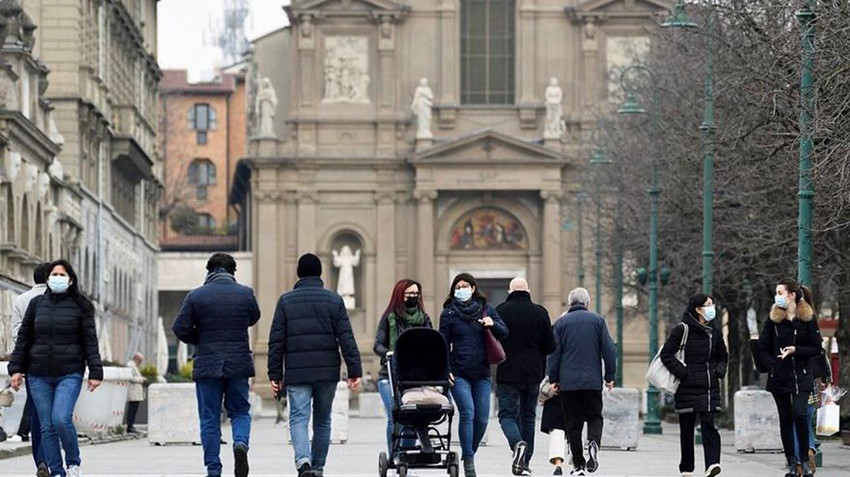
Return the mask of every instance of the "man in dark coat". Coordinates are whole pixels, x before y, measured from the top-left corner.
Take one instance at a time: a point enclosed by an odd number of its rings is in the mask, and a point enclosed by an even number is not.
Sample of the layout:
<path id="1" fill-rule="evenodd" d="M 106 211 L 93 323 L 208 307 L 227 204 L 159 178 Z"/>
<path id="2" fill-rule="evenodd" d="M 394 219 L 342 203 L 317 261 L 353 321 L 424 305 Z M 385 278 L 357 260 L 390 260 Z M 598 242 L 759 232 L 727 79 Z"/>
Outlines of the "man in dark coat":
<path id="1" fill-rule="evenodd" d="M 278 394 L 285 388 L 290 408 L 290 430 L 299 477 L 322 475 L 330 443 L 332 405 L 340 375 L 341 360 L 340 349 L 346 362 L 349 389 L 355 390 L 359 387 L 362 374 L 360 355 L 342 297 L 324 288 L 321 261 L 316 255 L 308 253 L 299 258 L 297 269 L 298 280 L 293 290 L 283 294 L 278 301 L 269 338 L 268 373 L 273 391 Z M 308 425 L 311 415 L 311 406 L 313 419 L 313 441 L 309 440 Z"/>
<path id="2" fill-rule="evenodd" d="M 222 471 L 220 456 L 221 433 L 220 428 L 220 413 L 223 399 L 232 428 L 236 477 L 247 477 L 249 469 L 247 458 L 251 423 L 249 395 L 249 379 L 255 375 L 252 352 L 249 345 L 248 328 L 257 323 L 260 317 L 260 311 L 252 289 L 235 281 L 236 262 L 231 255 L 216 252 L 209 260 L 206 267 L 208 272 L 204 284 L 186 295 L 172 329 L 181 341 L 195 346 L 193 376 L 196 387 L 204 460 L 208 477 L 220 476 Z"/>
<path id="3" fill-rule="evenodd" d="M 602 395 L 603 381 L 608 389 L 613 388 L 613 382 L 616 371 L 615 347 L 603 317 L 588 310 L 590 299 L 589 292 L 583 288 L 575 288 L 568 296 L 569 310 L 557 320 L 554 326 L 556 349 L 548 358 L 548 373 L 550 382 L 558 391 L 565 412 L 575 475 L 585 475 L 585 471 L 593 473 L 598 469 L 598 452 L 601 441 L 603 425 L 602 408 Z M 588 426 L 588 460 L 584 456 L 582 442 L 582 430 L 586 421 Z M 604 377 L 602 365 L 604 361 Z"/>
<path id="4" fill-rule="evenodd" d="M 501 342 L 506 355 L 506 360 L 498 366 L 496 379 L 499 404 L 499 423 L 513 453 L 512 474 L 522 475 L 527 471 L 534 448 L 536 409 L 539 386 L 545 375 L 546 356 L 555 350 L 555 344 L 548 312 L 545 308 L 532 302 L 527 281 L 518 277 L 510 282 L 507 301 L 496 308 L 509 331 L 508 337 Z"/>

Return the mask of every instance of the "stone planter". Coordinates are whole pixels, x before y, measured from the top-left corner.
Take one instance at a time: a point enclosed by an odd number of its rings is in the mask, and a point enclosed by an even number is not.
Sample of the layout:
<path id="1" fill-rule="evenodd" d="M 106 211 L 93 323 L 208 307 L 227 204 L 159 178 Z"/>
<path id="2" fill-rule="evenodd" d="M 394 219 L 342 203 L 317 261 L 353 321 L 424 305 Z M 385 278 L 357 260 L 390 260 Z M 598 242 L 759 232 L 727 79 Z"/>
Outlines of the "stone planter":
<path id="1" fill-rule="evenodd" d="M 735 445 L 738 452 L 766 452 L 781 451 L 782 445 L 780 437 L 779 418 L 772 395 L 768 391 L 753 389 L 744 389 L 735 393 L 734 400 Z"/>
<path id="2" fill-rule="evenodd" d="M 133 378 L 133 373 L 129 368 L 121 367 L 104 367 L 104 380 L 95 392 L 89 392 L 86 388 L 86 382 L 84 378 L 82 389 L 74 411 L 73 420 L 79 434 L 106 434 L 116 427 L 124 424 L 124 419 L 129 385 Z"/>
<path id="3" fill-rule="evenodd" d="M 625 388 L 615 388 L 611 390 L 603 392 L 603 413 L 604 422 L 602 442 L 604 447 L 625 450 L 635 450 L 638 445 L 638 439 L 640 435 L 640 412 L 641 398 L 639 389 Z"/>
<path id="4" fill-rule="evenodd" d="M 200 430 L 195 383 L 159 383 L 148 386 L 148 439 L 151 444 L 200 443 Z"/>

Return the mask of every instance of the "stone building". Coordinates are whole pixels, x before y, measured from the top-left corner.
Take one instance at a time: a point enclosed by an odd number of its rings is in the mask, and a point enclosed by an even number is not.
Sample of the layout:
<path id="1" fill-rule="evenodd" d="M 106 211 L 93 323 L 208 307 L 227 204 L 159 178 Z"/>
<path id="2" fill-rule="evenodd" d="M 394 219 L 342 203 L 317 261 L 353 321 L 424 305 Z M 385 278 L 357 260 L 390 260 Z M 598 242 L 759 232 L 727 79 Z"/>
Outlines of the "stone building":
<path id="1" fill-rule="evenodd" d="M 150 355 L 155 347 L 157 307 L 156 285 L 157 277 L 156 258 L 157 204 L 161 189 L 160 172 L 156 149 L 157 118 L 156 87 L 161 75 L 156 58 L 156 0 L 43 0 L 25 3 L 26 11 L 40 28 L 35 33 L 37 54 L 50 68 L 50 82 L 42 92 L 52 108 L 57 131 L 64 139 L 64 145 L 58 155 L 70 191 L 56 239 L 58 243 L 54 258 L 66 257 L 75 265 L 83 292 L 92 298 L 98 311 L 98 330 L 105 358 L 123 362 L 136 349 Z"/>
<path id="2" fill-rule="evenodd" d="M 244 211 L 243 222 L 254 257 L 254 282 L 263 315 L 254 354 L 258 369 L 265 369 L 268 333 L 277 297 L 295 283 L 296 258 L 303 252 L 316 252 L 323 260 L 326 287 L 335 290 L 341 268 L 334 267 L 334 256 L 345 247 L 361 253 L 353 271 L 355 285 L 349 312 L 367 368 L 378 366 L 371 351 L 374 331 L 395 281 L 406 276 L 422 281 L 427 312 L 437 317 L 453 276 L 464 270 L 480 278 L 480 287 L 497 304 L 505 297 L 509 280 L 516 275 L 528 278 L 534 299 L 545 305 L 554 319 L 563 311 L 568 290 L 577 285 L 577 234 L 573 224 L 583 165 L 588 161 L 588 136 L 610 91 L 609 73 L 631 59 L 631 52 L 649 47 L 646 29 L 671 2 L 654 0 L 415 0 L 399 3 L 388 0 L 295 0 L 286 9 L 292 25 L 276 44 L 278 51 L 269 58 L 288 58 L 284 78 L 272 78 L 279 101 L 288 105 L 284 116 L 276 115 L 272 128 L 264 128 L 260 101 L 257 110 L 258 130 L 275 130 L 275 138 L 259 133 L 249 140 L 249 158 L 240 166 L 232 199 Z M 643 362 L 633 364 L 634 371 L 645 365 L 646 339 L 634 343 Z M 627 369 L 626 384 L 642 387 L 636 373 Z M 613 306 L 607 298 L 603 308 L 613 331 Z M 257 71 L 267 68 L 254 47 Z"/>

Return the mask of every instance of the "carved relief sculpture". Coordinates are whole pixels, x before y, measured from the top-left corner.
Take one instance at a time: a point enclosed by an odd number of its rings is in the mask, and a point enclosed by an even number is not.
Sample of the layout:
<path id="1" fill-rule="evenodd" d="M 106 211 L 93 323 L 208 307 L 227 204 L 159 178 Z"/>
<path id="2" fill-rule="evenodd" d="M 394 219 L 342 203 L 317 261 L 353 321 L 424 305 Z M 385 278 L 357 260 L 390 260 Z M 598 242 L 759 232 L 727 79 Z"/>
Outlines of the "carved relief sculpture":
<path id="1" fill-rule="evenodd" d="M 427 83 L 427 79 L 423 77 L 415 91 L 412 103 L 410 108 L 412 113 L 417 119 L 417 128 L 416 139 L 429 139 L 433 137 L 430 128 L 434 95 Z"/>
<path id="2" fill-rule="evenodd" d="M 551 77 L 549 86 L 545 90 L 546 115 L 544 129 L 544 138 L 549 139 L 560 139 L 565 131 L 565 126 L 563 120 L 563 115 L 562 104 L 563 94 L 561 88 L 559 87 L 557 78 Z"/>
<path id="3" fill-rule="evenodd" d="M 348 245 L 343 245 L 340 251 L 332 250 L 333 258 L 333 265 L 339 269 L 336 292 L 343 298 L 346 309 L 356 309 L 355 290 L 355 286 L 353 269 L 360 265 L 360 249 L 353 253 Z"/>
<path id="4" fill-rule="evenodd" d="M 257 95 L 256 110 L 257 108 L 258 128 L 259 136 L 264 137 L 275 137 L 274 127 L 275 115 L 275 111 L 278 105 L 278 100 L 274 89 L 269 78 L 265 77 L 261 82 L 259 91 Z"/>
<path id="5" fill-rule="evenodd" d="M 34 190 L 39 172 L 37 166 L 30 164 L 26 164 L 26 174 L 24 188 L 24 192 L 27 193 Z"/>
<path id="6" fill-rule="evenodd" d="M 328 36 L 325 41 L 325 54 L 324 69 L 325 89 L 322 103 L 346 103 L 369 104 L 368 88 L 371 80 L 368 71 L 368 41 L 366 37 L 352 36 Z"/>
<path id="7" fill-rule="evenodd" d="M 20 172 L 22 161 L 20 153 L 12 151 L 7 151 L 4 160 L 3 167 L 4 165 L 3 174 L 4 181 L 14 182 L 18 176 Z"/>

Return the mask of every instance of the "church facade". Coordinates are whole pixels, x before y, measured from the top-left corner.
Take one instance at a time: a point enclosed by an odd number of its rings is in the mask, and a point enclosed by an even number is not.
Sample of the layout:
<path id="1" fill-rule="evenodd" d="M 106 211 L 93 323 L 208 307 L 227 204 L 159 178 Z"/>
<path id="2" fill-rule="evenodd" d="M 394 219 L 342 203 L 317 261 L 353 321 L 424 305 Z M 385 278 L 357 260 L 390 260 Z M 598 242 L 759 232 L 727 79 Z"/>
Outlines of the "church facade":
<path id="1" fill-rule="evenodd" d="M 259 381 L 264 382 L 268 333 L 278 296 L 294 285 L 296 262 L 301 253 L 314 252 L 323 259 L 325 286 L 338 291 L 339 277 L 366 368 L 375 371 L 378 361 L 371 351 L 375 329 L 396 280 L 407 277 L 421 282 L 427 310 L 436 324 L 453 275 L 470 271 L 496 305 L 506 297 L 508 280 L 518 275 L 528 279 L 534 299 L 547 307 L 553 320 L 564 310 L 567 291 L 578 284 L 578 247 L 576 197 L 582 189 L 581 173 L 588 158 L 588 138 L 598 111 L 609 95 L 609 71 L 622 64 L 629 50 L 648 46 L 647 30 L 671 2 L 650 0 L 417 0 L 400 3 L 387 0 L 294 0 L 287 10 L 292 26 L 262 41 L 254 55 L 254 90 L 270 83 L 277 91 L 277 103 L 264 105 L 254 93 L 256 112 L 274 106 L 276 114 L 256 113 L 247 158 L 239 165 L 231 199 L 242 211 L 243 237 L 254 255 L 254 285 L 263 314 L 254 349 Z M 288 63 L 284 73 L 273 65 L 275 44 Z M 606 303 L 610 327 L 613 333 L 613 304 Z M 274 125 L 256 125 L 272 117 Z"/>

